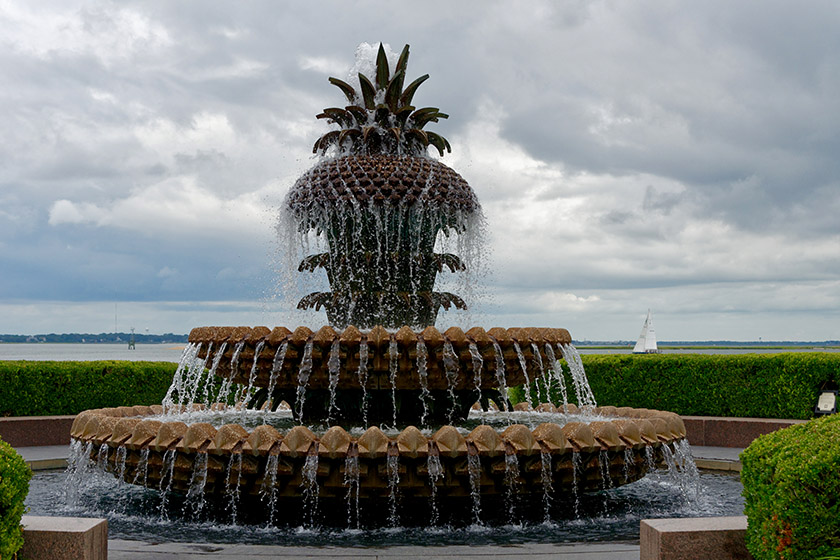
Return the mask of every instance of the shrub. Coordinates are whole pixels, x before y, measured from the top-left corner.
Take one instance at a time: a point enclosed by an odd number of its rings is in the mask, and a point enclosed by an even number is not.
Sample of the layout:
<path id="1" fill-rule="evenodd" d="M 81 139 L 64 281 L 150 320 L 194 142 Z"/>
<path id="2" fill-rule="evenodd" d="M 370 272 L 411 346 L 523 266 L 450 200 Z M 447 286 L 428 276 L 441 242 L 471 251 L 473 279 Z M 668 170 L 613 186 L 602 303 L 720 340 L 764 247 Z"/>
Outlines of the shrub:
<path id="1" fill-rule="evenodd" d="M 793 560 L 831 557 L 840 549 L 840 415 L 833 415 L 778 431 L 758 438 L 741 455 L 742 469 L 741 478 L 744 486 L 745 512 L 748 517 L 747 547 L 757 560 L 774 559 Z"/>
<path id="2" fill-rule="evenodd" d="M 13 448 L 4 441 L 0 440 L 0 559 L 11 559 L 23 545 L 23 537 L 20 522 L 25 509 L 24 502 L 29 490 L 29 481 L 32 475 L 31 471 L 22 458 Z"/>
<path id="3" fill-rule="evenodd" d="M 815 353 L 800 353 L 723 355 L 681 354 L 637 355 L 583 355 L 582 359 L 590 385 L 599 404 L 668 410 L 683 415 L 810 419 L 819 389 L 823 382 L 840 380 L 840 354 Z M 563 362 L 566 385 L 572 389 L 567 366 Z M 552 402 L 560 402 L 559 394 L 556 390 L 552 392 Z M 570 402 L 575 402 L 573 391 L 569 391 Z M 523 398 L 521 393 L 513 393 L 514 398 Z"/>
<path id="4" fill-rule="evenodd" d="M 87 362 L 39 361 L 0 361 L 0 416 L 75 415 L 85 409 L 124 406 L 159 404 L 170 386 L 177 364 L 166 362 L 94 361 Z"/>

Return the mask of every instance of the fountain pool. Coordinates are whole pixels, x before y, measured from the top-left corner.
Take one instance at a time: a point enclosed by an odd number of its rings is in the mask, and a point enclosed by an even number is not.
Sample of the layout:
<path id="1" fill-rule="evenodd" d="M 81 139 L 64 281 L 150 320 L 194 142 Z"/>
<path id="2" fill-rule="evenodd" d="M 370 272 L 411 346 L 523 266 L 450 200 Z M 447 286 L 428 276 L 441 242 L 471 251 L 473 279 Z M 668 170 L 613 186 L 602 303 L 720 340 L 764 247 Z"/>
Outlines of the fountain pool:
<path id="1" fill-rule="evenodd" d="M 681 489 L 664 468 L 633 484 L 600 493 L 582 494 L 577 517 L 573 510 L 557 508 L 548 524 L 541 520 L 541 506 L 517 523 L 511 524 L 501 515 L 494 519 L 488 517 L 482 526 L 468 524 L 471 515 L 465 515 L 460 523 L 432 526 L 404 526 L 363 530 L 347 529 L 346 506 L 336 516 L 345 518 L 343 527 L 305 527 L 302 520 L 283 526 L 268 526 L 264 520 L 253 520 L 241 515 L 235 526 L 223 506 L 207 509 L 207 515 L 202 521 L 190 521 L 181 514 L 187 506 L 182 496 L 169 501 L 163 514 L 160 509 L 160 496 L 156 491 L 121 483 L 109 475 L 101 475 L 90 479 L 77 495 L 77 501 L 67 501 L 67 482 L 64 472 L 41 472 L 34 475 L 27 503 L 32 515 L 94 516 L 108 518 L 110 537 L 152 542 L 233 543 L 300 546 L 342 546 L 445 545 L 455 543 L 472 545 L 539 542 L 546 543 L 639 540 L 639 520 L 660 517 L 694 517 L 740 515 L 743 511 L 742 487 L 737 474 L 702 471 L 699 479 L 700 491 L 696 500 L 688 500 Z"/>

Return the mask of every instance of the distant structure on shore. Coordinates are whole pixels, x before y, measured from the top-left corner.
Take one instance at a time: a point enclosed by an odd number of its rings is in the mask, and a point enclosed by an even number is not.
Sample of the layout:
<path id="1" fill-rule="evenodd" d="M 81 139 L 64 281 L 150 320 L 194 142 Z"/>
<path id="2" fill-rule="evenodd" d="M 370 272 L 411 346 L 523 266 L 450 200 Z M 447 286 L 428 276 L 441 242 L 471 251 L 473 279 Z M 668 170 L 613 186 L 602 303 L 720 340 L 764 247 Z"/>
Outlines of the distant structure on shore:
<path id="1" fill-rule="evenodd" d="M 655 331 L 653 324 L 651 311 L 649 309 L 639 337 L 633 350 L 633 354 L 649 354 L 660 353 L 660 350 L 658 349 Z"/>

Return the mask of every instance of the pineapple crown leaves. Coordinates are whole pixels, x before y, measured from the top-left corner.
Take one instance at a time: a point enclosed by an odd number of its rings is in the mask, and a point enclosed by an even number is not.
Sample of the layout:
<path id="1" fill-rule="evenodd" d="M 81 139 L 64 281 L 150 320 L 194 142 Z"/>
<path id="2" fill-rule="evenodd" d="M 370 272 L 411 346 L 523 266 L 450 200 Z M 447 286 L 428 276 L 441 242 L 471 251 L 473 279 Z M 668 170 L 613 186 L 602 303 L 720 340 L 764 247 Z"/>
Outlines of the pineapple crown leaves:
<path id="1" fill-rule="evenodd" d="M 423 129 L 428 123 L 449 117 L 434 106 L 418 109 L 411 104 L 418 87 L 430 77 L 427 73 L 404 87 L 406 70 L 409 54 L 409 46 L 405 45 L 399 57 L 392 76 L 384 48 L 380 42 L 376 64 L 376 74 L 372 80 L 359 72 L 360 91 L 338 78 L 330 77 L 329 81 L 343 92 L 349 103 L 345 108 L 332 107 L 324 109 L 317 117 L 339 126 L 340 130 L 333 130 L 318 138 L 312 152 L 323 154 L 332 147 L 353 154 L 397 154 L 420 155 L 425 154 L 429 145 L 434 146 L 442 157 L 446 151 L 451 152 L 451 146 L 443 136 Z"/>

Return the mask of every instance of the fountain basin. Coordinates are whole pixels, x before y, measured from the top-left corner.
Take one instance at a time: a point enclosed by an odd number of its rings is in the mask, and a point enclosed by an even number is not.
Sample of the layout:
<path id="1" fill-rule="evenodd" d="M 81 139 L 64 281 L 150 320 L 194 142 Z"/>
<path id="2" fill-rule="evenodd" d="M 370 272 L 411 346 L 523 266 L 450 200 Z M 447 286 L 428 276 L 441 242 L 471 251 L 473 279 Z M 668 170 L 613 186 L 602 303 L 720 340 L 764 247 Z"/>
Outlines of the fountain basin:
<path id="1" fill-rule="evenodd" d="M 543 364 L 553 363 L 553 353 L 548 356 L 545 347 L 572 343 L 569 331 L 561 328 L 493 328 L 486 331 L 478 326 L 465 331 L 455 326 L 441 332 L 433 326 L 417 331 L 405 326 L 393 333 L 379 326 L 364 332 L 352 325 L 339 332 L 329 325 L 314 332 L 306 327 L 299 327 L 293 331 L 283 327 L 197 327 L 189 334 L 189 342 L 202 345 L 196 356 L 206 360 L 211 356 L 217 357 L 222 344 L 224 348 L 214 370 L 217 376 L 230 377 L 234 383 L 260 387 L 295 388 L 300 384 L 299 375 L 305 355 L 311 360 L 308 370 L 307 389 L 325 389 L 330 387 L 330 357 L 335 353 L 337 380 L 334 387 L 341 389 L 361 389 L 358 373 L 361 360 L 360 351 L 365 352 L 366 389 L 417 390 L 422 383 L 417 362 L 419 345 L 424 347 L 426 355 L 425 384 L 429 389 L 446 390 L 472 390 L 477 384 L 482 388 L 498 388 L 497 372 L 501 368 L 508 386 L 520 385 L 545 373 L 527 365 L 539 360 Z M 447 345 L 452 349 L 453 368 L 460 373 L 455 379 L 447 375 Z M 474 379 L 475 359 L 481 360 L 481 375 L 479 380 Z M 284 361 L 278 367 L 275 358 L 285 343 Z M 394 366 L 398 372 L 392 385 L 391 373 Z M 396 348 L 396 357 L 391 354 L 391 348 Z"/>
<path id="2" fill-rule="evenodd" d="M 203 494 L 222 496 L 233 492 L 243 497 L 299 498 L 309 482 L 316 486 L 319 499 L 345 500 L 352 481 L 361 499 L 388 499 L 393 492 L 394 477 L 398 477 L 401 498 L 465 499 L 478 492 L 483 496 L 509 494 L 511 463 L 515 463 L 516 494 L 544 494 L 547 477 L 557 494 L 596 491 L 637 481 L 663 460 L 663 447 L 683 441 L 686 428 L 677 414 L 643 409 L 604 407 L 587 410 L 592 422 L 555 423 L 556 407 L 543 403 L 531 414 L 544 415 L 546 420 L 533 428 L 515 423 L 501 430 L 482 423 L 466 434 L 447 424 L 427 436 L 413 425 L 390 435 L 372 426 L 359 435 L 353 435 L 340 426 L 332 426 L 320 435 L 301 425 L 282 431 L 265 424 L 249 430 L 236 422 L 217 427 L 205 422 L 166 421 L 161 405 L 89 410 L 78 415 L 71 431 L 74 446 L 87 458 L 126 482 L 187 494 L 196 492 L 196 481 L 201 481 Z M 191 412 L 200 412 L 206 408 L 197 404 Z M 234 417 L 242 412 L 233 408 Z"/>

